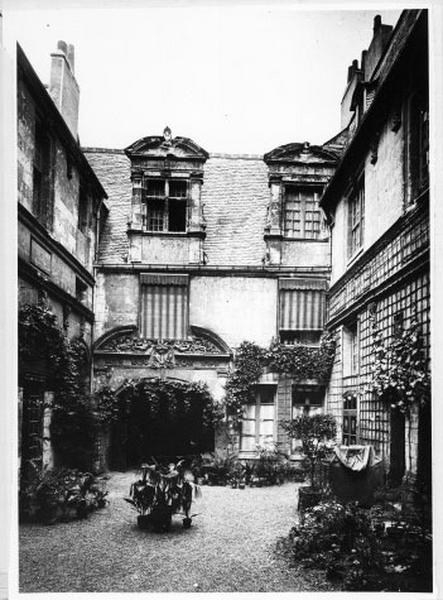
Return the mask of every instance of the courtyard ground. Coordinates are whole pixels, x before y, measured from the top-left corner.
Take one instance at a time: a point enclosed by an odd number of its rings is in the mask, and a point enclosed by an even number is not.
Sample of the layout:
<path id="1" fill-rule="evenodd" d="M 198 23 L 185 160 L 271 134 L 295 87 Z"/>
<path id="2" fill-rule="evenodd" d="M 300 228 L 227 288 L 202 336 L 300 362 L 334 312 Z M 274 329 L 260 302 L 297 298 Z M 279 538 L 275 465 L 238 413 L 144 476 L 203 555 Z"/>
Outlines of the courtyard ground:
<path id="1" fill-rule="evenodd" d="M 277 538 L 287 534 L 297 517 L 296 512 L 298 484 L 290 483 L 278 486 L 240 490 L 226 487 L 202 487 L 202 497 L 195 502 L 191 511 L 197 513 L 190 530 L 183 530 L 180 515 L 174 516 L 171 532 L 158 534 L 139 530 L 136 525 L 136 512 L 123 499 L 136 475 L 132 473 L 113 473 L 108 483 L 110 501 L 107 507 L 94 513 L 85 521 L 76 521 L 49 526 L 30 524 L 20 526 L 20 592 L 276 592 L 332 590 L 321 573 L 288 568 L 283 559 L 274 555 L 273 550 Z"/>

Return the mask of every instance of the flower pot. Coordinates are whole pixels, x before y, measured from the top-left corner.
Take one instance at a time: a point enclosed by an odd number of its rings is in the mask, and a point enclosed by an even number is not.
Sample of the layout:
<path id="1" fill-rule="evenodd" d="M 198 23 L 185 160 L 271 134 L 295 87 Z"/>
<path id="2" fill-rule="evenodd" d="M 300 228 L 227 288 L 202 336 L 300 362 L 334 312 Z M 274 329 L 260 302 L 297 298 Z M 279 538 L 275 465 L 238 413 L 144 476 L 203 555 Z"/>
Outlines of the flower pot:
<path id="1" fill-rule="evenodd" d="M 240 482 L 238 485 L 238 488 L 241 489 L 245 489 L 245 484 L 244 482 Z"/>
<path id="2" fill-rule="evenodd" d="M 154 531 L 159 533 L 169 531 L 171 525 L 172 515 L 172 511 L 170 507 L 161 505 L 155 507 L 149 516 Z"/>
<path id="3" fill-rule="evenodd" d="M 144 530 L 149 529 L 150 529 L 151 525 L 151 520 L 150 515 L 139 515 L 137 518 L 137 523 L 139 528 Z"/>
<path id="4" fill-rule="evenodd" d="M 303 487 L 299 489 L 298 511 L 302 513 L 308 508 L 315 506 L 321 501 L 322 492 L 314 489 L 310 487 Z"/>
<path id="5" fill-rule="evenodd" d="M 192 523 L 192 519 L 188 517 L 183 519 L 183 527 L 184 529 L 188 529 L 190 528 Z"/>
<path id="6" fill-rule="evenodd" d="M 237 482 L 231 482 L 231 487 L 232 489 L 236 489 L 237 487 Z"/>

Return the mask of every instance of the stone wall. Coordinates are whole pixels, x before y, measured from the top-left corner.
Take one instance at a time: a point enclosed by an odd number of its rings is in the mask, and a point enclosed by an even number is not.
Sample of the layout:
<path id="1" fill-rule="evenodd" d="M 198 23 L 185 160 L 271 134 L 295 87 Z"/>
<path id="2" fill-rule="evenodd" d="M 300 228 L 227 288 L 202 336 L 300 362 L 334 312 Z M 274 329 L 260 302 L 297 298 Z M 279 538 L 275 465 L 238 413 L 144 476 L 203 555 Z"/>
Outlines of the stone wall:
<path id="1" fill-rule="evenodd" d="M 375 163 L 371 162 L 374 158 L 370 152 L 366 157 L 364 163 L 365 217 L 363 251 L 368 250 L 380 237 L 388 229 L 402 216 L 404 207 L 404 127 L 393 132 L 388 119 L 380 133 L 376 150 L 377 158 Z M 346 209 L 347 197 L 342 195 L 335 211 L 333 230 L 331 286 L 335 283 L 346 271 L 353 261 L 348 259 L 348 213 Z"/>
<path id="2" fill-rule="evenodd" d="M 390 463 L 390 412 L 385 403 L 375 398 L 368 388 L 371 378 L 371 370 L 373 355 L 372 327 L 374 320 L 388 345 L 393 338 L 397 316 L 401 313 L 402 327 L 406 328 L 414 318 L 420 324 L 424 339 L 425 348 L 429 349 L 429 281 L 427 211 L 421 207 L 402 219 L 400 228 L 393 237 L 383 239 L 383 247 L 351 274 L 331 289 L 330 319 L 334 319 L 333 328 L 337 341 L 336 354 L 327 396 L 327 411 L 335 415 L 339 426 L 338 441 L 342 439 L 343 394 L 347 391 L 356 392 L 358 397 L 357 427 L 359 443 L 372 444 L 383 457 L 386 465 Z M 359 348 L 360 366 L 358 375 L 345 377 L 343 371 L 343 328 L 350 317 L 359 319 Z M 414 475 L 417 471 L 417 459 L 419 448 L 417 411 L 412 411 L 411 417 L 406 420 L 406 438 L 405 449 L 406 469 Z"/>
<path id="3" fill-rule="evenodd" d="M 247 340 L 266 346 L 276 334 L 277 318 L 277 278 L 209 275 L 203 276 L 191 274 L 189 282 L 189 321 L 191 325 L 207 328 L 214 332 L 232 348 L 238 346 L 242 341 Z M 127 325 L 137 325 L 139 317 L 139 295 L 140 291 L 139 276 L 135 273 L 115 272 L 102 270 L 97 273 L 96 280 L 95 312 L 96 318 L 95 330 L 97 338 L 115 327 Z"/>

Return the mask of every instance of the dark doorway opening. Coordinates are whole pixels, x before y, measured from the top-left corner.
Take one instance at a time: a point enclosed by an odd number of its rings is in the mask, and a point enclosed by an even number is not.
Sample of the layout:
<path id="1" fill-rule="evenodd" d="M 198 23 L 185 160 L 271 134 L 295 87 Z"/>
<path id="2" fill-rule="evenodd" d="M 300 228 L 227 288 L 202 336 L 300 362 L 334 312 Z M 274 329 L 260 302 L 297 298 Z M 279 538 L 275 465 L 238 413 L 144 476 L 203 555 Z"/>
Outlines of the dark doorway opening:
<path id="1" fill-rule="evenodd" d="M 193 455 L 214 450 L 214 430 L 210 417 L 212 400 L 208 392 L 196 385 L 183 382 L 154 381 L 147 384 L 142 382 L 128 393 L 122 392 L 119 401 L 119 416 L 112 426 L 108 461 L 110 469 L 123 470 L 139 467 L 143 462 L 149 462 L 153 456 L 160 461 L 173 460 L 177 457 Z"/>
<path id="2" fill-rule="evenodd" d="M 397 486 L 401 484 L 403 476 L 405 472 L 405 414 L 397 407 L 392 407 L 390 415 L 390 459 L 389 482 L 391 486 Z"/>

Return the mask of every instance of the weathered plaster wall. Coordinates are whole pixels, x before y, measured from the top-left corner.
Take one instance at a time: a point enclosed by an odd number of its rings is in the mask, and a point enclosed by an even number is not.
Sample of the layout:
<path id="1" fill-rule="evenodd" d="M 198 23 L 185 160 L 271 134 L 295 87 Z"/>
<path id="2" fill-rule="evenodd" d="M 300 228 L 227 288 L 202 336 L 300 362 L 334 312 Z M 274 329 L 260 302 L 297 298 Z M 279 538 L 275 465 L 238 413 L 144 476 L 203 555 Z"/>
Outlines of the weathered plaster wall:
<path id="1" fill-rule="evenodd" d="M 329 240 L 323 241 L 282 241 L 282 256 L 281 263 L 285 266 L 308 267 L 329 267 L 330 260 L 329 253 Z"/>
<path id="2" fill-rule="evenodd" d="M 365 217 L 363 250 L 367 250 L 376 241 L 392 226 L 403 213 L 404 191 L 403 153 L 404 141 L 403 126 L 396 132 L 392 131 L 388 121 L 380 135 L 377 160 L 375 164 L 371 164 L 371 154 L 366 155 L 364 172 L 365 202 Z M 346 197 L 342 197 L 335 211 L 334 224 L 332 231 L 332 275 L 331 284 L 338 280 L 345 272 L 350 262 L 347 255 L 348 241 L 348 213 Z"/>
<path id="3" fill-rule="evenodd" d="M 210 329 L 218 335 L 231 347 L 237 346 L 244 340 L 254 341 L 262 345 L 268 345 L 276 333 L 277 297 L 277 280 L 268 278 L 222 276 L 191 276 L 189 294 L 189 324 Z M 137 324 L 139 313 L 139 279 L 136 274 L 106 273 L 97 273 L 96 282 L 96 317 L 95 334 L 97 338 L 114 327 Z"/>
<path id="4" fill-rule="evenodd" d="M 95 337 L 96 339 L 106 332 L 116 327 L 126 325 L 133 325 L 138 323 L 139 311 L 139 278 L 136 274 L 108 273 L 99 272 L 96 276 L 95 305 Z"/>
<path id="5" fill-rule="evenodd" d="M 196 277 L 191 279 L 190 308 L 190 324 L 208 328 L 219 335 L 230 347 L 235 347 L 245 340 L 252 341 L 262 345 L 268 345 L 276 333 L 277 297 L 277 280 L 266 278 L 223 276 L 225 277 Z"/>
<path id="6" fill-rule="evenodd" d="M 28 210 L 32 212 L 32 200 L 33 188 L 32 184 L 33 172 L 34 140 L 35 107 L 31 97 L 26 87 L 20 78 L 17 84 L 17 167 L 18 201 L 24 205 Z"/>

